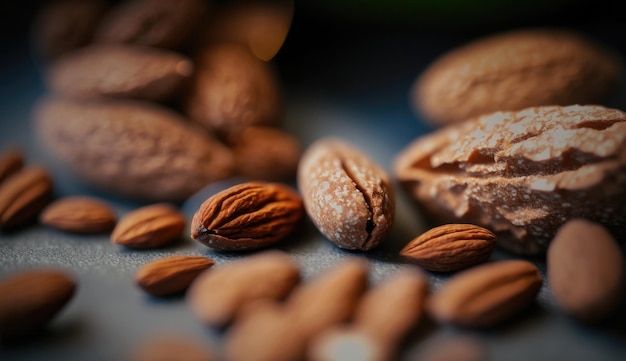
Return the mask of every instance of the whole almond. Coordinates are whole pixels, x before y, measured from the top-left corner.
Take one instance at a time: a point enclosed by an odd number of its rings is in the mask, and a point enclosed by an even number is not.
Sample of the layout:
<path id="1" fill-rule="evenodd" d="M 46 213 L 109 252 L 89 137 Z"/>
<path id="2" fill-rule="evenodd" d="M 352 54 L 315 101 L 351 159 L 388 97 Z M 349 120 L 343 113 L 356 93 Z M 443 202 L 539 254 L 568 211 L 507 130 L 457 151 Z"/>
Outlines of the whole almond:
<path id="1" fill-rule="evenodd" d="M 590 323 L 605 320 L 615 312 L 625 292 L 625 269 L 624 258 L 622 250 L 610 233 L 600 224 L 581 219 L 575 219 L 569 221 L 560 227 L 547 252 L 547 276 L 551 291 L 558 306 L 568 314 L 579 320 Z"/>
<path id="2" fill-rule="evenodd" d="M 49 204 L 38 217 L 42 224 L 67 232 L 82 233 L 98 233 L 107 232 L 113 229 L 116 223 L 116 215 L 112 208 L 105 202 L 92 197 L 82 196 L 73 196 L 59 199 Z"/>
<path id="3" fill-rule="evenodd" d="M 186 219 L 182 213 L 171 205 L 163 203 L 159 203 L 142 207 L 128 213 L 119 220 L 111 235 L 111 242 L 120 245 L 131 248 L 154 248 L 162 246 L 175 241 L 181 237 L 186 225 Z"/>
<path id="4" fill-rule="evenodd" d="M 182 361 L 212 361 L 216 360 L 215 355 L 206 346 L 203 342 L 186 338 L 180 335 L 163 334 L 163 335 L 152 336 L 141 341 L 133 347 L 122 361 L 169 361 L 173 360 Z"/>
<path id="5" fill-rule="evenodd" d="M 37 166 L 30 166 L 14 174 L 4 181 L 0 186 L 0 229 L 9 229 L 24 225 L 36 219 L 38 215 L 46 206 L 50 202 L 52 195 L 52 180 L 48 172 L 44 168 Z"/>
<path id="6" fill-rule="evenodd" d="M 13 174 L 17 172 L 23 168 L 24 164 L 24 157 L 21 151 L 17 149 L 10 149 L 5 151 L 0 154 L 0 184 L 6 179 Z"/>
<path id="7" fill-rule="evenodd" d="M 171 99 L 180 90 L 193 71 L 193 65 L 190 59 L 172 52 L 151 48 L 128 45 L 92 45 L 75 51 L 61 58 L 48 68 L 46 75 L 46 84 L 50 90 L 63 96 L 85 99 L 104 97 L 132 98 L 158 101 Z"/>
<path id="8" fill-rule="evenodd" d="M 240 132 L 248 126 L 259 125 L 277 125 L 281 115 L 283 106 L 275 74 L 271 65 L 255 57 L 247 47 L 234 44 L 218 44 L 203 49 L 195 59 L 196 71 L 192 79 L 186 107 L 187 114 L 191 119 L 217 134 L 228 138 Z"/>
<path id="9" fill-rule="evenodd" d="M 427 302 L 427 310 L 432 317 L 442 323 L 447 323 L 465 327 L 476 328 L 491 327 L 517 314 L 532 303 L 542 285 L 542 278 L 537 267 L 528 261 L 516 260 L 511 260 L 484 264 L 459 273 L 447 281 Z"/>
<path id="10" fill-rule="evenodd" d="M 495 35 L 477 40 L 443 55 L 421 74 L 413 86 L 412 97 L 415 109 L 434 125 L 443 125 L 463 121 L 472 117 L 497 111 L 513 111 L 533 106 L 583 104 L 597 104 L 603 101 L 615 88 L 619 81 L 622 68 L 615 55 L 581 34 L 561 29 L 525 29 Z"/>
<path id="11" fill-rule="evenodd" d="M 187 301 L 194 314 L 205 324 L 216 327 L 224 327 L 237 317 L 244 309 L 253 303 L 265 300 L 276 300 L 285 298 L 300 279 L 300 273 L 298 267 L 286 253 L 278 251 L 265 251 L 203 272 L 191 285 L 186 296 Z"/>
<path id="12" fill-rule="evenodd" d="M 399 254 L 427 270 L 441 272 L 447 272 L 459 270 L 488 260 L 495 248 L 496 236 L 490 231 L 482 227 L 470 224 L 448 224 L 433 228 L 414 239 L 405 246 Z"/>
<path id="13" fill-rule="evenodd" d="M 304 216 L 304 210 L 300 196 L 288 186 L 278 183 L 252 182 L 245 182 L 231 187 L 212 196 L 202 203 L 194 215 L 191 226 L 191 237 L 211 248 L 222 251 L 248 250 L 262 248 L 278 242 L 292 233 L 300 223 Z"/>
<path id="14" fill-rule="evenodd" d="M 336 138 L 323 138 L 310 145 L 302 156 L 298 169 L 297 181 L 307 213 L 321 233 L 339 247 L 354 250 L 369 250 L 379 245 L 390 230 L 394 218 L 395 202 L 393 189 L 386 172 L 368 158 L 358 149 L 344 140 Z"/>
<path id="15" fill-rule="evenodd" d="M 76 287 L 76 282 L 64 271 L 53 269 L 32 269 L 9 275 L 0 281 L 0 332 L 0 337 L 9 340 L 23 338 L 40 329 L 50 322 L 59 311 L 67 304 L 74 294 Z"/>
<path id="16" fill-rule="evenodd" d="M 212 182 L 229 177 L 233 170 L 233 158 L 231 152 L 218 141 L 191 125 L 184 118 L 165 108 L 151 103 L 135 101 L 78 101 L 56 98 L 48 98 L 38 103 L 35 115 L 37 136 L 53 156 L 88 184 L 121 196 L 150 201 L 182 201 Z"/>
<path id="17" fill-rule="evenodd" d="M 172 256 L 153 261 L 141 267 L 137 272 L 135 276 L 135 281 L 137 285 L 147 293 L 154 296 L 167 296 L 185 291 L 197 276 L 205 270 L 214 265 L 214 261 L 208 258 L 201 256 Z"/>

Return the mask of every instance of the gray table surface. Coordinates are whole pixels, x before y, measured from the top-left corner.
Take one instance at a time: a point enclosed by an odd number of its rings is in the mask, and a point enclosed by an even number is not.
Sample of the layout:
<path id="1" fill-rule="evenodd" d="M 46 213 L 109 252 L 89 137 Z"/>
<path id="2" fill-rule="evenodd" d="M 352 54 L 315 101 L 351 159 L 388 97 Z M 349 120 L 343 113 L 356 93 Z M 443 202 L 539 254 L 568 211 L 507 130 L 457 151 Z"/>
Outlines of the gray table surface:
<path id="1" fill-rule="evenodd" d="M 218 267 L 247 254 L 216 253 L 186 236 L 176 244 L 162 249 L 139 251 L 125 249 L 110 243 L 108 235 L 77 236 L 34 225 L 8 233 L 0 233 L 0 278 L 26 268 L 48 266 L 61 267 L 76 276 L 79 286 L 76 295 L 42 335 L 24 344 L 12 347 L 0 346 L 0 360 L 117 360 L 138 342 L 153 335 L 166 334 L 186 335 L 219 351 L 223 335 L 200 324 L 193 316 L 182 297 L 159 299 L 147 296 L 133 284 L 134 274 L 138 267 L 153 259 L 174 254 L 203 255 L 213 258 Z M 285 82 L 286 112 L 284 127 L 299 137 L 305 146 L 314 140 L 327 135 L 339 136 L 355 144 L 388 171 L 395 156 L 412 138 L 431 130 L 410 111 L 407 99 L 409 86 L 424 64 L 436 54 L 464 40 L 463 36 L 448 38 L 446 43 L 435 35 L 407 35 L 402 28 L 378 36 L 368 33 L 361 35 L 341 35 L 325 51 L 335 51 L 332 59 L 320 54 L 297 54 L 289 49 L 289 38 L 277 61 Z M 626 329 L 623 311 L 607 324 L 599 327 L 584 326 L 568 319 L 555 306 L 545 282 L 534 305 L 518 317 L 494 329 L 479 331 L 439 327 L 425 321 L 408 337 L 401 355 L 401 360 L 410 360 L 425 342 L 456 334 L 475 336 L 484 342 L 492 360 L 626 360 Z M 30 113 L 33 102 L 46 92 L 35 66 L 22 52 L 3 64 L 0 86 L 0 151 L 16 143 L 26 152 L 28 164 L 40 163 L 47 166 L 53 174 L 56 196 L 87 194 L 103 198 L 113 206 L 119 217 L 144 203 L 115 197 L 87 187 L 62 168 L 50 161 L 46 152 L 39 147 L 32 131 Z M 398 252 L 408 241 L 428 228 L 420 215 L 402 192 L 397 191 L 397 219 L 383 246 L 369 253 L 343 252 L 321 236 L 309 221 L 301 232 L 276 247 L 289 253 L 301 267 L 306 281 L 348 256 L 366 257 L 371 263 L 370 279 L 373 286 L 398 269 L 412 267 L 398 258 Z M 180 206 L 190 220 L 200 202 L 226 184 L 217 184 L 208 187 Z M 449 276 L 429 272 L 433 289 L 437 289 Z M 515 258 L 511 255 L 498 249 L 492 260 Z M 406 50 L 419 40 L 428 51 Z M 545 273 L 545 261 L 540 257 L 531 259 Z M 613 105 L 626 109 L 623 93 Z M 305 67 L 299 67 L 292 64 L 305 58 Z M 313 40 L 303 35 L 297 41 Z M 335 81 L 326 88 L 324 81 Z M 313 66 L 319 66 L 318 73 L 313 72 Z"/>

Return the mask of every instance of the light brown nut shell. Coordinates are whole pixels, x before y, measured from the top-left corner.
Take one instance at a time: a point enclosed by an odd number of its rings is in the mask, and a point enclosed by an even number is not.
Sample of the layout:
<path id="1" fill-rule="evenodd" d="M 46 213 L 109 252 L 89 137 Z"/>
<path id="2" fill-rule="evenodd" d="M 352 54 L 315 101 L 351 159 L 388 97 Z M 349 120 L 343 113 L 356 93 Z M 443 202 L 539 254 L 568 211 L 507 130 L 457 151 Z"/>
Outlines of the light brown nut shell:
<path id="1" fill-rule="evenodd" d="M 180 211 L 169 204 L 163 203 L 158 203 L 151 205 L 140 207 L 124 215 L 119 221 L 111 233 L 111 243 L 118 244 L 130 248 L 135 248 L 139 249 L 160 247 L 178 240 L 184 231 L 186 224 L 186 220 L 184 216 Z"/>
<path id="2" fill-rule="evenodd" d="M 233 170 L 233 156 L 227 148 L 201 130 L 192 126 L 182 117 L 171 111 L 153 104 L 135 101 L 75 101 L 57 98 L 46 98 L 38 104 L 35 113 L 35 125 L 38 137 L 55 158 L 89 184 L 121 196 L 152 201 L 182 201 L 208 184 L 229 177 Z"/>
<path id="3" fill-rule="evenodd" d="M 561 29 L 525 29 L 496 35 L 477 40 L 443 55 L 422 73 L 414 84 L 411 96 L 414 107 L 430 122 L 436 125 L 443 125 L 463 121 L 471 117 L 502 110 L 518 110 L 533 106 L 550 105 L 595 104 L 603 101 L 616 87 L 622 71 L 619 61 L 615 55 L 581 34 Z"/>
<path id="4" fill-rule="evenodd" d="M 114 210 L 105 202 L 96 198 L 84 196 L 73 196 L 62 198 L 54 201 L 45 208 L 39 216 L 39 220 L 43 224 L 63 231 L 88 234 L 106 232 L 112 230 L 116 223 L 116 216 Z"/>
<path id="5" fill-rule="evenodd" d="M 496 112 L 420 137 L 400 152 L 395 161 L 395 175 L 408 193 L 432 218 L 435 223 L 473 223 L 490 229 L 498 236 L 498 244 L 518 253 L 543 253 L 559 226 L 569 219 L 579 217 L 597 221 L 613 229 L 623 230 L 626 214 L 626 114 L 618 110 L 597 106 L 547 106 L 526 109 L 518 112 Z"/>
<path id="6" fill-rule="evenodd" d="M 46 82 L 51 91 L 63 96 L 85 99 L 107 97 L 141 99 L 159 101 L 170 99 L 180 90 L 193 71 L 193 65 L 190 59 L 176 53 L 145 47 L 126 45 L 92 45 L 63 56 L 48 68 Z"/>
<path id="7" fill-rule="evenodd" d="M 166 296 L 176 294 L 185 291 L 198 275 L 207 269 L 214 265 L 214 261 L 204 256 L 171 256 L 169 257 L 161 258 L 148 263 L 139 268 L 135 275 L 135 283 L 143 290 L 147 293 L 153 296 Z"/>
<path id="8" fill-rule="evenodd" d="M 362 250 L 369 250 L 379 245 L 390 229 L 393 222 L 395 209 L 395 200 L 392 186 L 385 171 L 372 161 L 353 145 L 339 138 L 323 138 L 310 145 L 305 151 L 299 164 L 297 180 L 307 213 L 321 233 L 338 246 L 345 249 Z"/>

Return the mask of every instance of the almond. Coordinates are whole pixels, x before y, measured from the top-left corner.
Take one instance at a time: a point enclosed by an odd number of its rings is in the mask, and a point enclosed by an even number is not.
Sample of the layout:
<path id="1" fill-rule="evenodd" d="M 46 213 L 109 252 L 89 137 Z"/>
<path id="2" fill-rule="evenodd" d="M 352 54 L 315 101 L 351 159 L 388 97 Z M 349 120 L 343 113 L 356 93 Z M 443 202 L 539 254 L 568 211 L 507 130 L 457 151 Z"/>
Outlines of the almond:
<path id="1" fill-rule="evenodd" d="M 193 282 L 187 293 L 187 301 L 194 314 L 205 324 L 217 327 L 224 327 L 234 319 L 247 307 L 253 303 L 265 300 L 276 300 L 285 298 L 300 279 L 300 272 L 297 266 L 286 253 L 278 251 L 266 251 L 204 272 Z"/>
<path id="2" fill-rule="evenodd" d="M 208 258 L 201 256 L 173 256 L 153 261 L 141 267 L 137 272 L 135 276 L 135 281 L 137 285 L 147 293 L 153 296 L 167 296 L 185 291 L 197 276 L 205 270 L 214 265 L 214 261 Z"/>
<path id="3" fill-rule="evenodd" d="M 625 265 L 623 253 L 621 248 L 609 232 L 602 225 L 583 219 L 573 219 L 560 227 L 555 237 L 550 244 L 547 254 L 547 275 L 551 291 L 557 304 L 564 312 L 581 321 L 591 323 L 605 320 L 614 313 L 619 306 L 625 290 Z"/>
<path id="4" fill-rule="evenodd" d="M 115 226 L 116 220 L 116 215 L 110 206 L 106 203 L 96 198 L 84 196 L 75 196 L 62 198 L 55 201 L 48 205 L 39 216 L 39 220 L 43 224 L 63 231 L 79 233 L 98 233 L 110 231 Z"/>
<path id="5" fill-rule="evenodd" d="M 123 360 L 126 361 L 165 361 L 169 360 L 186 361 L 213 361 L 217 360 L 213 352 L 202 341 L 186 338 L 178 334 L 174 335 L 168 334 L 161 334 L 141 340 L 137 345 L 136 344 Z"/>
<path id="6" fill-rule="evenodd" d="M 536 266 L 528 261 L 518 260 L 511 260 L 484 264 L 459 273 L 447 281 L 427 302 L 427 310 L 432 317 L 439 322 L 474 328 L 491 327 L 517 314 L 532 303 L 541 287 L 543 280 Z"/>
<path id="7" fill-rule="evenodd" d="M 159 203 L 139 208 L 127 214 L 119 220 L 111 235 L 111 242 L 120 245 L 131 248 L 152 248 L 159 247 L 177 240 L 182 234 L 186 225 L 186 220 L 183 214 L 171 205 L 163 203 Z"/>
<path id="8" fill-rule="evenodd" d="M 8 229 L 21 226 L 35 220 L 38 215 L 50 201 L 52 196 L 52 180 L 48 172 L 44 168 L 37 166 L 30 166 L 12 175 L 0 185 L 0 229 Z"/>
<path id="9" fill-rule="evenodd" d="M 278 183 L 248 182 L 231 187 L 208 198 L 199 208 L 194 215 L 191 226 L 191 237 L 212 248 L 220 251 L 249 250 L 268 246 L 282 240 L 293 232 L 300 223 L 304 216 L 304 209 L 299 194 L 287 186 Z"/>
<path id="10" fill-rule="evenodd" d="M 5 339 L 15 339 L 24 337 L 40 329 L 50 322 L 57 313 L 67 304 L 74 294 L 76 287 L 76 282 L 67 274 L 63 271 L 54 269 L 34 269 L 17 273 L 9 276 L 0 281 L 0 332 L 0 336 Z"/>
<path id="11" fill-rule="evenodd" d="M 6 179 L 13 174 L 19 171 L 23 167 L 24 163 L 24 157 L 21 151 L 16 149 L 10 149 L 0 154 L 0 184 Z"/>
<path id="12" fill-rule="evenodd" d="M 407 244 L 399 254 L 427 270 L 441 272 L 447 272 L 459 270 L 486 261 L 491 255 L 495 247 L 496 237 L 491 231 L 479 226 L 468 224 L 446 224 L 429 230 Z"/>

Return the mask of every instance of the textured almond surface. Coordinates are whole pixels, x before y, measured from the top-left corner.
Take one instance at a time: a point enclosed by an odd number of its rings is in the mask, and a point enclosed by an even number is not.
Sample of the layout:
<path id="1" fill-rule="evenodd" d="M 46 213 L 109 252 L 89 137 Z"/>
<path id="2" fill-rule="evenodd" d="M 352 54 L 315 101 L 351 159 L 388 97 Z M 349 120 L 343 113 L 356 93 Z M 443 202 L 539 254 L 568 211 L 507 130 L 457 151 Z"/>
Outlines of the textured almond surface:
<path id="1" fill-rule="evenodd" d="M 517 314 L 533 302 L 542 284 L 542 278 L 536 266 L 527 261 L 517 260 L 501 261 L 478 266 L 458 274 L 447 281 L 428 301 L 427 310 L 434 319 L 442 323 L 447 323 L 465 327 L 491 327 Z"/>
<path id="2" fill-rule="evenodd" d="M 456 271 L 486 261 L 491 255 L 495 247 L 496 237 L 492 232 L 482 227 L 469 224 L 448 224 L 431 229 L 409 242 L 400 253 L 402 256 L 428 270 L 442 272 Z"/>
<path id="3" fill-rule="evenodd" d="M 130 43 L 172 49 L 178 48 L 189 42 L 190 38 L 206 16 L 207 10 L 206 0 L 179 0 L 175 1 L 161 0 L 131 0 L 117 3 L 104 17 L 96 30 L 95 41 L 109 43 Z"/>
<path id="4" fill-rule="evenodd" d="M 39 214 L 51 200 L 53 187 L 52 180 L 47 170 L 38 166 L 30 166 L 12 175 L 0 185 L 0 229 L 8 229 L 25 225 L 35 220 Z"/>
<path id="5" fill-rule="evenodd" d="M 214 265 L 214 261 L 206 257 L 200 256 L 170 256 L 172 257 L 161 258 L 146 264 L 139 269 L 135 276 L 135 281 L 137 285 L 150 295 L 157 296 L 164 296 L 184 292 L 199 274 Z"/>
<path id="6" fill-rule="evenodd" d="M 55 98 L 46 98 L 38 104 L 35 114 L 35 124 L 38 138 L 57 159 L 87 183 L 118 195 L 152 201 L 182 201 L 210 183 L 231 176 L 233 169 L 233 158 L 231 152 L 223 145 L 189 124 L 185 119 L 173 112 L 153 104 L 135 101 L 77 101 Z"/>
<path id="7" fill-rule="evenodd" d="M 113 229 L 116 223 L 116 215 L 112 208 L 105 202 L 92 197 L 82 196 L 74 196 L 59 199 L 48 205 L 42 212 L 39 217 L 40 222 L 46 225 L 63 231 L 79 233 L 99 233 L 109 231 Z"/>
<path id="8" fill-rule="evenodd" d="M 395 202 L 393 189 L 386 173 L 358 149 L 344 140 L 337 138 L 323 138 L 310 145 L 302 156 L 298 169 L 297 181 L 308 215 L 322 234 L 341 248 L 356 250 L 369 250 L 380 244 L 390 229 L 394 220 Z"/>
<path id="9" fill-rule="evenodd" d="M 209 129 L 225 137 L 231 136 L 252 125 L 276 125 L 282 112 L 282 102 L 278 88 L 276 77 L 270 65 L 257 58 L 245 47 L 233 44 L 221 44 L 206 48 L 199 53 L 195 59 L 196 71 L 193 77 L 186 108 L 187 114 L 191 119 Z"/>
<path id="10" fill-rule="evenodd" d="M 557 305 L 567 313 L 580 320 L 587 322 L 600 321 L 610 316 L 619 306 L 625 290 L 625 280 L 624 275 L 625 269 L 623 252 L 611 234 L 603 227 L 595 223 L 580 219 L 576 219 L 568 222 L 559 229 L 547 252 L 548 282 Z"/>
<path id="11" fill-rule="evenodd" d="M 285 298 L 300 279 L 300 273 L 298 267 L 287 254 L 279 251 L 267 251 L 213 268 L 201 274 L 192 284 L 187 293 L 186 299 L 193 313 L 205 324 L 217 327 L 223 327 L 230 323 L 247 305 L 265 300 L 277 300 Z"/>
<path id="12" fill-rule="evenodd" d="M 0 337 L 6 339 L 22 338 L 44 327 L 71 299 L 77 286 L 75 281 L 64 271 L 53 269 L 32 269 L 9 275 L 0 281 L 0 332 Z"/>
<path id="13" fill-rule="evenodd" d="M 279 183 L 247 182 L 227 189 L 212 196 L 203 203 L 194 215 L 191 226 L 191 237 L 212 248 L 219 250 L 244 250 L 255 249 L 268 246 L 279 241 L 292 233 L 300 223 L 304 216 L 304 211 L 301 198 L 296 192 L 287 186 Z"/>
<path id="14" fill-rule="evenodd" d="M 402 150 L 395 160 L 395 175 L 407 191 L 437 223 L 470 223 L 486 227 L 496 234 L 500 244 L 516 252 L 525 253 L 544 252 L 559 226 L 569 219 L 580 217 L 598 221 L 613 229 L 623 229 L 626 216 L 625 188 L 626 184 L 626 114 L 618 110 L 597 106 L 551 106 L 530 108 L 517 112 L 497 112 L 437 131 L 419 138 Z"/>
<path id="15" fill-rule="evenodd" d="M 131 248 L 152 248 L 159 247 L 177 240 L 182 234 L 186 225 L 186 220 L 183 214 L 179 210 L 168 204 L 154 204 L 136 209 L 128 213 L 121 218 L 113 230 L 111 237 L 111 242 Z"/>
<path id="16" fill-rule="evenodd" d="M 21 151 L 16 149 L 10 149 L 5 151 L 0 154 L 0 184 L 6 179 L 13 174 L 19 171 L 24 165 L 24 157 Z"/>
<path id="17" fill-rule="evenodd" d="M 130 98 L 153 100 L 165 100 L 176 94 L 193 72 L 193 65 L 190 60 L 183 56 L 172 52 L 144 47 L 125 45 L 92 45 L 73 52 L 56 61 L 48 70 L 46 80 L 47 85 L 50 90 L 61 95 L 74 98 L 92 98 L 107 97 Z"/>
<path id="18" fill-rule="evenodd" d="M 415 82 L 412 95 L 415 107 L 432 123 L 441 125 L 463 121 L 469 118 L 496 111 L 521 109 L 533 106 L 550 105 L 595 104 L 604 100 L 618 83 L 622 69 L 617 58 L 612 54 L 581 34 L 557 29 L 526 29 L 483 38 L 451 51 L 435 61 Z"/>

